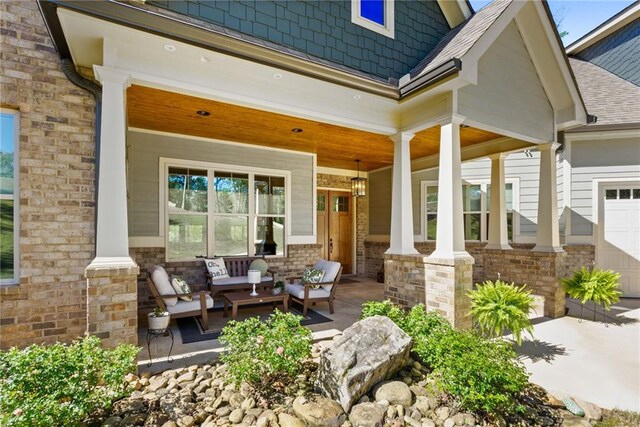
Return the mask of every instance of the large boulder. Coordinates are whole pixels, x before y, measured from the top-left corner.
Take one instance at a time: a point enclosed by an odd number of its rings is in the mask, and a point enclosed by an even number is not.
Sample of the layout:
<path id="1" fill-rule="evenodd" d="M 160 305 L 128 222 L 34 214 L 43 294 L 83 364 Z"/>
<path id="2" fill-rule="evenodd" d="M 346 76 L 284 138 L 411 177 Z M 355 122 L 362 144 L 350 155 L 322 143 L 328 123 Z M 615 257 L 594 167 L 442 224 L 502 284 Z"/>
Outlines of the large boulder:
<path id="1" fill-rule="evenodd" d="M 339 402 L 342 406 L 345 412 L 377 383 L 391 377 L 408 362 L 411 342 L 411 338 L 388 318 L 383 316 L 373 316 L 360 321 L 345 330 L 342 335 L 333 344 L 322 352 L 318 369 L 316 386 L 327 396 Z"/>

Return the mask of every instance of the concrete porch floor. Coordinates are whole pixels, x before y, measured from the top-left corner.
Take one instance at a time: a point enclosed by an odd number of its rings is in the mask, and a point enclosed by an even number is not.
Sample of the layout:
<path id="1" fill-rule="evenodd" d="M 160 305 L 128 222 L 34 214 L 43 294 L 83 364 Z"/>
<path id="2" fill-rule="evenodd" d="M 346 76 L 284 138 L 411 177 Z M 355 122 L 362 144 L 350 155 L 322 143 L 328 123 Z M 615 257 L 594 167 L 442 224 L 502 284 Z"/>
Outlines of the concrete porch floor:
<path id="1" fill-rule="evenodd" d="M 319 303 L 311 309 L 333 321 L 308 326 L 313 332 L 314 339 L 321 339 L 328 336 L 332 336 L 350 326 L 357 321 L 361 313 L 362 303 L 373 300 L 383 301 L 384 285 L 379 283 L 372 279 L 346 276 L 351 283 L 339 284 L 334 303 L 334 314 L 329 313 L 328 303 Z M 146 366 L 149 360 L 146 341 L 147 333 L 146 324 L 138 329 L 138 345 L 141 349 L 138 365 L 139 371 L 149 371 L 153 373 L 173 368 L 205 363 L 221 351 L 222 347 L 217 339 L 187 344 L 182 344 L 182 339 L 175 321 L 171 321 L 170 327 L 174 335 L 174 347 L 172 353 L 173 363 L 169 364 L 166 356 L 169 350 L 171 341 L 169 337 L 161 337 L 153 342 L 151 348 L 153 363 L 151 367 Z M 251 307 L 239 307 L 239 316 L 251 311 Z M 220 304 L 220 300 L 215 300 L 216 307 Z"/>
<path id="2" fill-rule="evenodd" d="M 640 299 L 624 299 L 607 314 L 609 324 L 608 328 L 601 320 L 602 315 L 599 309 L 597 322 L 591 321 L 593 311 L 587 307 L 584 312 L 585 321 L 579 322 L 579 303 L 567 299 L 567 305 L 570 309 L 569 316 L 557 319 L 539 318 L 534 320 L 534 336 L 536 341 L 525 340 L 522 347 L 517 349 L 529 373 L 531 381 L 542 386 L 560 396 L 571 395 L 607 408 L 617 408 L 640 411 Z M 331 315 L 327 304 L 320 303 L 313 309 L 333 321 L 309 326 L 316 340 L 332 336 L 353 324 L 360 316 L 362 303 L 371 300 L 383 301 L 384 286 L 371 279 L 353 278 L 357 283 L 342 284 L 336 294 L 335 314 Z M 172 354 L 175 362 L 168 364 L 166 357 L 171 340 L 167 337 L 159 338 L 157 350 L 152 344 L 153 365 L 147 369 L 146 327 L 139 328 L 139 345 L 142 349 L 140 353 L 139 371 L 159 372 L 168 369 L 204 363 L 221 352 L 222 348 L 217 339 L 189 344 L 181 344 L 182 340 L 176 324 L 172 322 L 171 327 L 176 341 Z M 239 310 L 252 310 L 247 307 Z"/>

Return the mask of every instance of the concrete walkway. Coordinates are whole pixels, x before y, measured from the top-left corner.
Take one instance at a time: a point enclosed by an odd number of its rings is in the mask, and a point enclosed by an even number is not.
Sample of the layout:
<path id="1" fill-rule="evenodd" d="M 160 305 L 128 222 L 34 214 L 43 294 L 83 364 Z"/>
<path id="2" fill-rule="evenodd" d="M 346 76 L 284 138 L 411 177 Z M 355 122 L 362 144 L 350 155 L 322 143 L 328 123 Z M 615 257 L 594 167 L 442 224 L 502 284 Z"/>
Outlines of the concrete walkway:
<path id="1" fill-rule="evenodd" d="M 605 408 L 618 408 L 627 410 L 640 411 L 640 299 L 626 299 L 615 305 L 607 315 L 608 326 L 603 322 L 601 309 L 598 310 L 597 321 L 593 321 L 593 309 L 586 307 L 583 314 L 584 320 L 579 319 L 579 302 L 567 300 L 567 305 L 570 309 L 569 316 L 557 319 L 542 318 L 535 322 L 534 331 L 535 342 L 526 341 L 518 351 L 523 357 L 523 361 L 531 376 L 530 381 L 538 384 L 560 397 L 571 395 Z"/>

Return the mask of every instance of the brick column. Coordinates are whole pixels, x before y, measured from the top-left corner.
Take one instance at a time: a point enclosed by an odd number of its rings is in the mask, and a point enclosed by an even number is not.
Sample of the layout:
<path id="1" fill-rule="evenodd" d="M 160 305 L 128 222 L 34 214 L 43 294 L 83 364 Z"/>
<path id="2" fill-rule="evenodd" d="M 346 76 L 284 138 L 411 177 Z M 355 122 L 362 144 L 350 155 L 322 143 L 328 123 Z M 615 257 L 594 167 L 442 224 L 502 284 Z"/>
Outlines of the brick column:
<path id="1" fill-rule="evenodd" d="M 407 255 L 385 254 L 385 298 L 402 307 L 409 308 L 421 303 L 425 304 L 427 311 L 434 311 L 444 316 L 457 328 L 465 329 L 471 327 L 471 318 L 468 314 L 470 306 L 470 301 L 466 294 L 472 288 L 472 268 L 474 261 L 472 257 L 456 259 L 440 259 L 429 257 L 425 255 Z"/>
<path id="2" fill-rule="evenodd" d="M 87 332 L 102 339 L 103 347 L 112 348 L 119 344 L 126 343 L 137 345 L 137 276 L 139 272 L 139 268 L 134 262 L 117 265 L 102 264 L 95 261 L 85 269 L 85 276 L 87 280 Z"/>
<path id="3" fill-rule="evenodd" d="M 470 303 L 467 293 L 472 289 L 473 281 L 473 269 L 474 259 L 469 257 L 450 259 L 441 259 L 428 256 L 425 260 L 426 285 L 425 290 L 427 311 L 434 311 L 446 317 L 454 327 L 461 329 L 469 329 L 472 325 L 472 319 L 469 315 Z"/>

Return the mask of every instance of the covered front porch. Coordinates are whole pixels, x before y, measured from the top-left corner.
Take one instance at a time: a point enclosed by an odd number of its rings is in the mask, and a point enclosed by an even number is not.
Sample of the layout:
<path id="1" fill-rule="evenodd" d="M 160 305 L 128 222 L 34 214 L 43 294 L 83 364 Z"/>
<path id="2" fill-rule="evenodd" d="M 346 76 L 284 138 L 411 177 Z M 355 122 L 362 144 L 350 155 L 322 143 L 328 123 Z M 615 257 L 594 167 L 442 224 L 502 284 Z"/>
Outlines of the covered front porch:
<path id="1" fill-rule="evenodd" d="M 399 82 L 383 82 L 341 70 L 305 65 L 282 54 L 252 50 L 250 55 L 231 55 L 222 48 L 165 37 L 65 9 L 57 11 L 76 64 L 102 84 L 102 100 L 95 261 L 87 267 L 90 332 L 101 334 L 108 346 L 119 341 L 136 341 L 137 318 L 153 304 L 145 290 L 146 268 L 159 263 L 196 285 L 203 282 L 204 266 L 196 256 L 255 255 L 265 234 L 273 234 L 277 247 L 267 258 L 279 277 L 297 274 L 323 254 L 323 245 L 317 233 L 317 189 L 349 190 L 357 159 L 364 175 L 390 169 L 389 185 L 369 180 L 366 197 L 347 197 L 340 203 L 353 205 L 353 273 L 359 277 L 369 275 L 367 242 L 384 244 L 385 296 L 407 307 L 421 302 L 446 316 L 457 327 L 469 327 L 466 294 L 474 282 L 473 264 L 482 253 L 482 279 L 496 277 L 528 284 L 545 297 L 545 316 L 558 317 L 564 310 L 558 279 L 563 255 L 559 237 L 555 157 L 560 131 L 586 122 L 587 116 L 544 8 L 540 3 L 515 2 L 497 6 L 506 9 L 489 17 L 480 14 Z M 504 165 L 505 154 L 534 149 L 540 152 L 537 228 L 534 247 L 514 248 L 509 244 Z M 466 244 L 461 162 L 487 157 L 491 158 L 491 193 L 487 244 L 471 250 Z M 417 201 L 411 173 L 437 168 L 436 221 L 420 217 L 422 200 Z M 186 184 L 181 194 L 203 199 L 189 207 L 172 199 L 171 176 Z M 418 231 L 431 227 L 436 239 L 417 242 Z M 505 72 L 506 63 L 517 71 Z"/>

